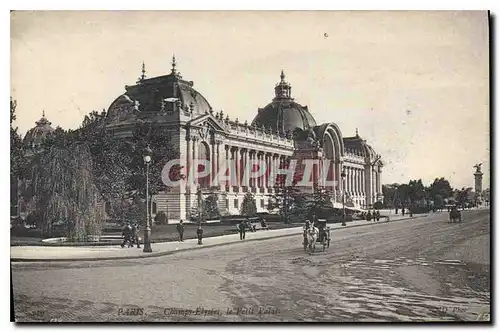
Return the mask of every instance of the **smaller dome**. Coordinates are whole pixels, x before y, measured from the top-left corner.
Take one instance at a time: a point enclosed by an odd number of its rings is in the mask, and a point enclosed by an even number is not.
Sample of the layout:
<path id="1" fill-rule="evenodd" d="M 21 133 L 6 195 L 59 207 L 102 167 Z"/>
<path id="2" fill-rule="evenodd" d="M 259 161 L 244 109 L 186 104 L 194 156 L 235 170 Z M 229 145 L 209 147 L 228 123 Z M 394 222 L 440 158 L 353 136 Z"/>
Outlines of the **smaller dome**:
<path id="1" fill-rule="evenodd" d="M 55 130 L 51 125 L 51 122 L 46 119 L 44 111 L 42 117 L 42 118 L 36 122 L 36 126 L 28 131 L 25 136 L 23 140 L 24 145 L 30 148 L 38 148 L 41 144 L 44 139 Z"/>

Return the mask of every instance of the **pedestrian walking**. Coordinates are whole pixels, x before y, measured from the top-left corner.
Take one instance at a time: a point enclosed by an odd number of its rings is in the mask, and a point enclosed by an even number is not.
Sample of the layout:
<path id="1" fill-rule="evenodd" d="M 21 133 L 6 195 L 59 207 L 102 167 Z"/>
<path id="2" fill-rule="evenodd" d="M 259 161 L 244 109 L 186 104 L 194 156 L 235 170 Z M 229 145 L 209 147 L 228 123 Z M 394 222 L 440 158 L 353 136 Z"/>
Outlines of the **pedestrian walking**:
<path id="1" fill-rule="evenodd" d="M 197 232 L 198 244 L 199 245 L 201 245 L 202 244 L 203 230 L 201 226 L 202 225 L 199 225 L 196 234 Z"/>
<path id="2" fill-rule="evenodd" d="M 379 221 L 380 219 L 380 213 L 378 210 L 374 213 L 376 213 L 376 220 Z"/>
<path id="3" fill-rule="evenodd" d="M 244 240 L 245 238 L 246 229 L 246 225 L 245 221 L 243 221 L 239 223 L 237 227 L 240 236 L 240 240 Z"/>
<path id="4" fill-rule="evenodd" d="M 184 241 L 183 238 L 184 227 L 183 220 L 179 220 L 181 221 L 177 224 L 177 229 L 179 236 L 179 242 L 183 242 Z"/>
<path id="5" fill-rule="evenodd" d="M 129 246 L 130 247 L 132 232 L 132 228 L 130 224 L 127 224 L 122 230 L 123 241 L 121 245 L 122 248 L 124 248 L 127 243 Z"/>
<path id="6" fill-rule="evenodd" d="M 137 222 L 133 224 L 132 229 L 132 239 L 136 241 L 135 242 L 137 246 L 137 248 L 141 248 L 140 246 L 139 237 L 138 224 Z"/>

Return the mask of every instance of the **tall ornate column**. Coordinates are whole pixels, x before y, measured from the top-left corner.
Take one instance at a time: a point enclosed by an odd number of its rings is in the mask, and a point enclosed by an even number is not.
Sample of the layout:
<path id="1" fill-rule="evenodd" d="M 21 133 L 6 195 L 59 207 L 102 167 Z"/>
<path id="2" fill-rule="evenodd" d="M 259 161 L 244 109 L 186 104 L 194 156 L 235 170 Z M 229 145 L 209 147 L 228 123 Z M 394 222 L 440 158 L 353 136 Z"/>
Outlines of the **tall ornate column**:
<path id="1" fill-rule="evenodd" d="M 193 155 L 193 160 L 192 158 L 193 163 L 192 170 L 193 174 L 191 175 L 193 180 L 192 183 L 196 186 L 197 186 L 199 182 L 197 177 L 199 163 L 198 160 L 198 154 L 199 142 L 198 138 L 193 136 L 192 138 L 193 142 L 193 147 L 192 151 Z"/>
<path id="2" fill-rule="evenodd" d="M 372 180 L 373 178 L 372 185 L 373 185 L 372 192 L 372 204 L 376 202 L 376 173 L 373 166 L 372 171 Z"/>
<path id="3" fill-rule="evenodd" d="M 239 190 L 241 177 L 241 168 L 240 157 L 239 159 L 240 152 L 238 147 L 234 147 L 233 152 L 232 150 L 233 156 L 233 163 L 235 167 L 235 180 L 236 182 L 232 184 L 233 187 L 237 187 L 237 190 Z"/>
<path id="4" fill-rule="evenodd" d="M 349 191 L 352 197 L 353 195 L 354 197 L 354 189 L 353 172 L 353 168 L 351 167 L 349 167 Z"/>
<path id="5" fill-rule="evenodd" d="M 247 175 L 247 179 L 249 187 L 255 187 L 255 179 L 250 177 L 250 173 L 251 173 L 253 169 L 253 165 L 252 165 L 255 154 L 255 151 L 251 150 L 248 150 L 247 155 L 247 164 L 246 169 Z"/>
<path id="6" fill-rule="evenodd" d="M 358 196 L 361 196 L 362 194 L 362 186 L 361 175 L 361 171 L 358 167 L 357 170 L 357 186 Z"/>
<path id="7" fill-rule="evenodd" d="M 220 186 L 220 182 L 218 176 L 220 169 L 220 160 L 221 156 L 220 151 L 220 146 L 222 143 L 222 141 L 218 140 L 216 142 L 216 154 L 215 169 L 214 174 L 215 172 L 215 184 L 218 188 Z"/>
<path id="8" fill-rule="evenodd" d="M 231 165 L 230 161 L 231 161 L 229 156 L 230 150 L 230 145 L 225 144 L 225 166 L 224 166 L 226 169 L 224 174 L 225 174 L 229 176 L 230 179 L 232 175 L 232 173 L 230 173 L 235 171 L 231 169 Z M 226 191 L 229 191 L 228 185 L 229 187 L 231 180 L 226 180 L 225 183 Z M 229 167 L 229 172 L 228 170 Z"/>
<path id="9" fill-rule="evenodd" d="M 262 152 L 258 152 L 257 155 L 258 168 L 257 170 L 259 174 L 260 174 L 262 170 L 261 167 L 263 163 L 263 156 Z M 257 179 L 257 188 L 261 188 L 263 187 L 262 183 L 263 181 L 264 175 L 260 175 Z"/>
<path id="10" fill-rule="evenodd" d="M 216 185 L 215 181 L 216 177 L 216 170 L 215 172 L 216 166 L 216 145 L 215 138 L 212 138 L 210 144 L 211 153 L 210 162 L 209 178 L 210 180 L 210 188 L 213 184 L 214 186 Z"/>
<path id="11" fill-rule="evenodd" d="M 366 187 L 365 184 L 366 184 L 365 181 L 365 175 L 362 169 L 361 171 L 361 196 L 365 196 Z"/>
<path id="12" fill-rule="evenodd" d="M 275 186 L 276 186 L 277 175 L 277 171 L 279 168 L 279 155 L 277 154 L 273 154 L 273 166 L 274 174 L 272 179 L 271 179 L 273 188 Z"/>
<path id="13" fill-rule="evenodd" d="M 186 166 L 185 173 L 189 180 L 192 175 L 191 172 L 192 162 L 192 158 L 193 154 L 192 149 L 192 140 L 190 136 L 191 135 L 186 135 L 187 146 L 186 151 Z"/>

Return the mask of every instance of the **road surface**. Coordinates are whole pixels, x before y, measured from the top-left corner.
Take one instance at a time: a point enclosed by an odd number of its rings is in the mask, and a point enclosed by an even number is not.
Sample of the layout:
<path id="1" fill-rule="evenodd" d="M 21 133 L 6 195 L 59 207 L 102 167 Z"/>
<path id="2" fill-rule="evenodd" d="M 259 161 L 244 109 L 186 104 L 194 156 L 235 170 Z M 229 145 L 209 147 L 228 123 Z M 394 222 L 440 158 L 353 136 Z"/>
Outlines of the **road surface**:
<path id="1" fill-rule="evenodd" d="M 267 321 L 318 321 L 341 322 L 489 320 L 490 306 L 490 210 L 464 211 L 464 222 L 460 224 L 446 224 L 447 213 L 433 214 L 424 218 L 332 231 L 332 243 L 327 251 L 307 255 L 301 245 L 301 235 L 191 251 L 157 258 L 94 262 L 51 263 L 12 263 L 16 321 L 100 322 L 105 321 L 189 321 L 210 322 L 227 321 L 244 322 Z"/>

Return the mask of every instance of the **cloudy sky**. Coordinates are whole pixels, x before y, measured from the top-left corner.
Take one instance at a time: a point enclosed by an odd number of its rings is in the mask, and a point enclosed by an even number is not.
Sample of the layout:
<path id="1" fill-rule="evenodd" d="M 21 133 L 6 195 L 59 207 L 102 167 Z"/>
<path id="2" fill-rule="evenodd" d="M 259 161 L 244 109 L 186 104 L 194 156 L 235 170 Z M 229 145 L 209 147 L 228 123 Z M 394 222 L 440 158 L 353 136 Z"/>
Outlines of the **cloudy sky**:
<path id="1" fill-rule="evenodd" d="M 383 183 L 402 182 L 418 178 L 427 183 L 440 176 L 448 178 L 454 187 L 473 186 L 473 165 L 483 161 L 484 187 L 489 187 L 489 41 L 487 12 L 315 12 L 60 12 L 14 12 L 11 16 L 11 94 L 18 102 L 18 127 L 23 134 L 40 118 L 43 109 L 54 127 L 77 128 L 86 112 L 105 109 L 124 90 L 124 85 L 135 83 L 144 60 L 149 78 L 170 72 L 172 53 L 177 57 L 179 70 L 185 79 L 195 81 L 194 87 L 206 97 L 215 110 L 222 109 L 233 118 L 251 121 L 259 108 L 271 101 L 282 68 L 292 86 L 292 97 L 309 108 L 318 123 L 336 122 L 346 137 L 354 135 L 356 129 L 384 158 Z"/>

